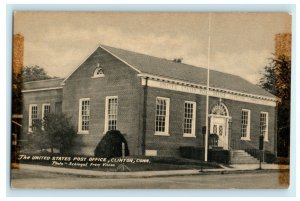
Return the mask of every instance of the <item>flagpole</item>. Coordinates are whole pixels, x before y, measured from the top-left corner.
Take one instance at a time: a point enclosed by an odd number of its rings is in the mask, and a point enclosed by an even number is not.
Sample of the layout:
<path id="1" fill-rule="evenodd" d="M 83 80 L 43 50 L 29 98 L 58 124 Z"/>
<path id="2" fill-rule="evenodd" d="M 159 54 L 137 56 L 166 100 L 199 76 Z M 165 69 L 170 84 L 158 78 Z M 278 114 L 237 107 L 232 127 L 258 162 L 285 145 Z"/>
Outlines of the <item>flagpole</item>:
<path id="1" fill-rule="evenodd" d="M 209 91 L 210 73 L 210 61 L 211 37 L 211 13 L 209 13 L 208 26 L 208 41 L 207 58 L 207 78 L 206 95 L 206 125 L 205 138 L 205 142 L 204 149 L 205 147 L 204 156 L 204 161 L 206 162 L 208 158 L 208 135 L 209 127 L 208 129 L 209 123 L 209 115 L 208 117 L 209 109 Z"/>

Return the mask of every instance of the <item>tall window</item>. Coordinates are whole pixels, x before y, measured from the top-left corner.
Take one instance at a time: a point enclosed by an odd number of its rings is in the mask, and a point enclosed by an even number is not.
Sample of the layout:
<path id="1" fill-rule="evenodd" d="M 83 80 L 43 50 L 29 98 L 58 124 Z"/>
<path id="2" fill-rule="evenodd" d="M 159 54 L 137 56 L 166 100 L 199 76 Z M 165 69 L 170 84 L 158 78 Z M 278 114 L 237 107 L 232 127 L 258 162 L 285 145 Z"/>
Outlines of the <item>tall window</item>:
<path id="1" fill-rule="evenodd" d="M 35 130 L 35 126 L 34 128 L 35 123 L 38 118 L 37 113 L 38 115 L 38 111 L 37 104 L 30 104 L 29 107 L 29 126 L 28 131 L 31 132 Z"/>
<path id="2" fill-rule="evenodd" d="M 260 134 L 264 136 L 264 141 L 268 141 L 268 113 L 266 112 L 261 112 L 260 115 Z"/>
<path id="3" fill-rule="evenodd" d="M 196 109 L 196 103 L 194 102 L 186 101 L 184 104 L 184 132 L 183 136 L 186 137 L 195 137 L 195 127 Z"/>
<path id="4" fill-rule="evenodd" d="M 117 128 L 117 124 L 118 106 L 118 97 L 116 96 L 108 96 L 110 97 L 106 97 L 106 101 L 105 118 L 105 132 L 111 130 L 116 130 Z"/>
<path id="5" fill-rule="evenodd" d="M 79 119 L 78 130 L 78 134 L 88 134 L 89 132 L 90 113 L 90 99 L 88 98 L 83 98 L 79 100 Z"/>
<path id="6" fill-rule="evenodd" d="M 241 122 L 241 139 L 244 140 L 250 140 L 250 114 L 251 114 L 250 110 L 243 109 L 242 111 Z"/>
<path id="7" fill-rule="evenodd" d="M 42 104 L 42 120 L 44 120 L 44 117 L 48 115 L 47 114 L 51 113 L 50 112 L 50 104 L 46 103 L 48 104 Z M 44 124 L 43 122 L 42 129 L 43 131 L 44 129 Z"/>
<path id="8" fill-rule="evenodd" d="M 169 104 L 170 100 L 169 98 L 157 97 L 156 100 L 156 110 L 155 129 L 155 134 L 160 135 L 169 135 Z"/>
<path id="9" fill-rule="evenodd" d="M 50 113 L 50 104 L 46 103 L 48 104 L 43 104 L 42 107 L 42 118 L 43 120 L 45 116 Z"/>

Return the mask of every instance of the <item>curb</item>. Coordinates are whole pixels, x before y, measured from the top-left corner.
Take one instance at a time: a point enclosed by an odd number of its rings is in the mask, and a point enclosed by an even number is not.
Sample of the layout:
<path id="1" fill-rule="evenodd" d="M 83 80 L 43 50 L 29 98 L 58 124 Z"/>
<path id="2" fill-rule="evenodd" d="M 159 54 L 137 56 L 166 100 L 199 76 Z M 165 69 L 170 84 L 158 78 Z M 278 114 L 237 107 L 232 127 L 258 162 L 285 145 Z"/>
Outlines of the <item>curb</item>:
<path id="1" fill-rule="evenodd" d="M 253 169 L 251 170 L 228 170 L 214 171 L 210 171 L 198 172 L 201 174 L 205 175 L 228 174 L 235 174 L 252 173 L 262 173 L 279 172 L 289 172 L 289 169 L 260 169 L 262 170 L 257 169 Z"/>
<path id="2" fill-rule="evenodd" d="M 86 170 L 74 169 L 62 168 L 52 167 L 33 165 L 24 165 L 19 169 L 27 170 L 31 170 L 45 172 L 53 173 L 57 174 L 70 175 L 81 177 L 95 178 L 112 179 L 138 178 L 166 177 L 177 176 L 208 175 L 216 175 L 235 174 L 258 173 L 263 173 L 278 172 L 282 173 L 285 172 L 289 172 L 289 169 L 265 169 L 257 170 L 259 169 L 243 170 L 234 169 L 224 170 L 207 170 L 201 171 L 197 169 L 188 170 L 164 171 L 155 171 L 133 172 L 107 172 L 91 170 Z"/>

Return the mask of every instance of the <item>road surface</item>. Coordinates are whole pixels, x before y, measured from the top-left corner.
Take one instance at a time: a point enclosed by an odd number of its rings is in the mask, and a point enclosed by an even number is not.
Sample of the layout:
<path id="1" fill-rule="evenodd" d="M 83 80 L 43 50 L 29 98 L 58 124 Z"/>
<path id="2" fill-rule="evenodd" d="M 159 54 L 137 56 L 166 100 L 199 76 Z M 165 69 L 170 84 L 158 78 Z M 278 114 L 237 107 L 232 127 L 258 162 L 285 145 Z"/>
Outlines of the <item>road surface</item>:
<path id="1" fill-rule="evenodd" d="M 207 188 L 222 189 L 235 188 L 239 189 L 256 188 L 254 189 L 263 188 L 271 189 L 278 188 L 288 188 L 286 182 L 281 182 L 287 180 L 289 173 L 285 172 L 280 173 L 276 172 L 262 173 L 248 173 L 230 174 L 202 175 L 180 176 L 161 177 L 143 178 L 108 179 L 100 178 L 93 178 L 81 177 L 73 175 L 65 175 L 53 173 L 35 172 L 28 170 L 13 170 L 12 175 L 11 186 L 14 188 L 39 188 L 72 189 L 76 188 L 89 189 L 209 189 Z"/>

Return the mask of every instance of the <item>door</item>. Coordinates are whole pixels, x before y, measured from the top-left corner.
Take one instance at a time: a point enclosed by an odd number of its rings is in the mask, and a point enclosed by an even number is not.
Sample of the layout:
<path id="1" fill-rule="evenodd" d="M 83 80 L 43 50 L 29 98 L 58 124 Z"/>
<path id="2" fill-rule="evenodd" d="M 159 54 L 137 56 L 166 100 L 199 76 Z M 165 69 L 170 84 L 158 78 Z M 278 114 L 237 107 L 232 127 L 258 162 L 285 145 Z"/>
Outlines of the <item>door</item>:
<path id="1" fill-rule="evenodd" d="M 218 147 L 221 147 L 226 150 L 228 149 L 228 142 L 227 125 L 227 119 L 224 117 L 214 117 L 212 116 L 211 118 L 210 133 L 217 134 L 218 136 Z"/>

